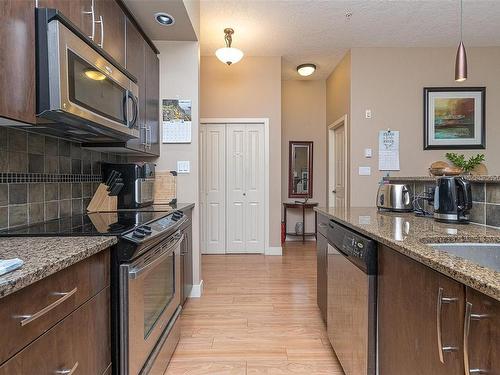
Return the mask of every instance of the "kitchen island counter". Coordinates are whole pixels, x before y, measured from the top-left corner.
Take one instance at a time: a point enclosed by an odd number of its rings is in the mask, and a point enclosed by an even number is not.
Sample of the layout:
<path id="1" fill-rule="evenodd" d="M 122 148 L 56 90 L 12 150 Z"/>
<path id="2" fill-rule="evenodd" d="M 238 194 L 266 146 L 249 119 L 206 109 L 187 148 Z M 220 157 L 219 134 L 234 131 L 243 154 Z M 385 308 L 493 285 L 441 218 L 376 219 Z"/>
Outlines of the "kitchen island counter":
<path id="1" fill-rule="evenodd" d="M 399 252 L 430 267 L 435 270 L 500 301 L 500 272 L 479 265 L 473 262 L 430 247 L 428 243 L 469 242 L 483 243 L 487 242 L 500 243 L 500 230 L 474 224 L 446 224 L 437 222 L 430 218 L 418 217 L 413 213 L 400 213 L 379 211 L 375 208 L 331 208 L 319 207 L 314 210 L 331 219 L 394 249 Z"/>

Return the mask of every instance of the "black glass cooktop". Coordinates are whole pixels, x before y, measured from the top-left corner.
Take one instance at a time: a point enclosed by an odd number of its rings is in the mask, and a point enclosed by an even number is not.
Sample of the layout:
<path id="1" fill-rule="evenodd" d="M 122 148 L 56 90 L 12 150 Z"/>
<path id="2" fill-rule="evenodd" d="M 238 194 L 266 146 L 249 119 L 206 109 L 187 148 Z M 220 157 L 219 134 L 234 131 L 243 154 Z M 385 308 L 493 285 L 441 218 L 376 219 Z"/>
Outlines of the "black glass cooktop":
<path id="1" fill-rule="evenodd" d="M 9 229 L 0 231 L 0 236 L 86 236 L 101 235 L 118 236 L 136 227 L 161 218 L 167 216 L 172 211 L 150 211 L 146 210 L 136 211 L 124 211 L 101 213 L 92 213 L 63 218 L 35 224 L 23 227 Z"/>

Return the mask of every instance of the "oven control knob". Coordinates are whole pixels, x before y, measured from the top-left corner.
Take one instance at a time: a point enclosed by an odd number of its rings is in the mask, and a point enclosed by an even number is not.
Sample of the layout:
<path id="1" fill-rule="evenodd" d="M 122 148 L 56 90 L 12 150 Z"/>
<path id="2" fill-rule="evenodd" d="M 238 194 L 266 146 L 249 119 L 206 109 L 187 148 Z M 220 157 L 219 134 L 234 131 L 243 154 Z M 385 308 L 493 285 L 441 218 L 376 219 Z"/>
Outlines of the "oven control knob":
<path id="1" fill-rule="evenodd" d="M 175 221 L 179 220 L 181 217 L 182 219 L 183 213 L 179 211 L 177 211 L 173 213 L 172 219 Z"/>
<path id="2" fill-rule="evenodd" d="M 151 229 L 148 229 L 144 227 L 141 227 L 136 230 L 139 231 L 141 233 L 146 235 L 150 235 L 152 233 Z"/>
<path id="3" fill-rule="evenodd" d="M 149 231 L 151 230 L 151 226 L 149 225 L 143 225 L 142 228 L 146 230 L 150 230 Z"/>
<path id="4" fill-rule="evenodd" d="M 132 236 L 136 238 L 143 239 L 145 236 L 146 235 L 138 230 L 136 230 L 134 231 Z"/>

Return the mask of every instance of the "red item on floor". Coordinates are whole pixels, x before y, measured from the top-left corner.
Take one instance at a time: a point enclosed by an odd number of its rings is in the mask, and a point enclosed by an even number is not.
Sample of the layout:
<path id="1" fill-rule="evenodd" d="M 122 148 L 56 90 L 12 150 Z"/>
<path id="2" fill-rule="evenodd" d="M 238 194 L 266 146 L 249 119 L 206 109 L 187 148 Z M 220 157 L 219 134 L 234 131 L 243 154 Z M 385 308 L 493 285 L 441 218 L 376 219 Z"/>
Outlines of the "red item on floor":
<path id="1" fill-rule="evenodd" d="M 286 239 L 286 231 L 285 224 L 283 221 L 281 224 L 281 244 L 285 244 L 284 243 Z"/>

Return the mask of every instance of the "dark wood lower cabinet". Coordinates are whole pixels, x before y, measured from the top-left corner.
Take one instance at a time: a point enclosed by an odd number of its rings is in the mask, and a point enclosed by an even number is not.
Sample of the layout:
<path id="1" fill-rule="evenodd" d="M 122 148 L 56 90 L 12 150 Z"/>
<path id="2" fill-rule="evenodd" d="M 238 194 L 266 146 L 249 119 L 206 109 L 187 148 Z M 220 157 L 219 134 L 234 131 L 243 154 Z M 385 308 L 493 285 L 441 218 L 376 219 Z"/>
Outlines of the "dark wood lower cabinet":
<path id="1" fill-rule="evenodd" d="M 467 349 L 464 353 L 465 363 L 468 368 L 470 374 L 477 374 L 500 375 L 500 302 L 493 299 L 468 287 L 467 286 L 466 293 L 467 313 L 465 318 L 466 322 L 464 340 L 464 344 Z"/>
<path id="2" fill-rule="evenodd" d="M 317 304 L 320 309 L 323 320 L 326 324 L 327 318 L 327 278 L 328 260 L 327 256 L 328 250 L 328 241 L 318 230 L 317 239 Z"/>
<path id="3" fill-rule="evenodd" d="M 110 348 L 111 344 L 110 337 L 110 317 L 109 286 L 102 291 L 24 349 L 0 367 L 0 375 L 23 375 L 27 374 L 48 375 L 68 373 L 63 371 L 75 370 L 74 374 L 103 374 L 111 364 Z"/>
<path id="4" fill-rule="evenodd" d="M 378 318 L 379 374 L 386 375 L 464 375 L 463 352 L 463 332 L 465 297 L 463 285 L 385 246 L 379 247 L 378 309 Z"/>

